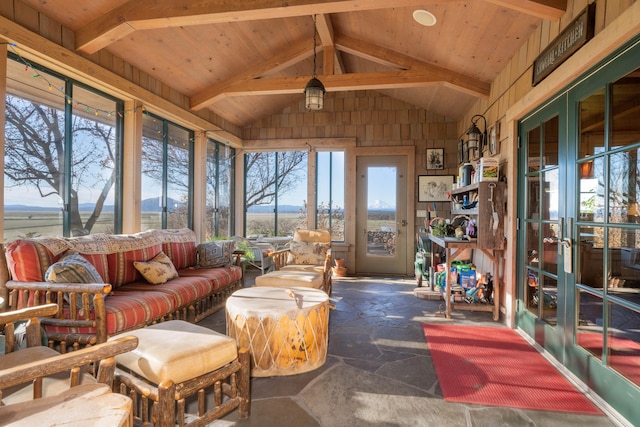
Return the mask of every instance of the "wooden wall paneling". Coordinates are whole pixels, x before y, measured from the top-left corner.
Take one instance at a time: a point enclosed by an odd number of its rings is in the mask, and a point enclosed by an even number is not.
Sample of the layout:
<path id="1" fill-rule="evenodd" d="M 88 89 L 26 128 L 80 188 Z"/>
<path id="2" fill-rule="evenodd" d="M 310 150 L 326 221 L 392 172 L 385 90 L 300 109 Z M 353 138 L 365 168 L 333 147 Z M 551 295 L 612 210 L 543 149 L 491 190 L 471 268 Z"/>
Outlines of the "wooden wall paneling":
<path id="1" fill-rule="evenodd" d="M 39 33 L 44 37 L 58 44 L 62 44 L 62 26 L 45 15 L 39 13 Z"/>
<path id="2" fill-rule="evenodd" d="M 4 16 L 10 19 L 15 20 L 14 17 L 14 0 L 3 0 L 5 1 L 0 1 L 0 15 Z"/>
<path id="3" fill-rule="evenodd" d="M 61 27 L 61 46 L 71 51 L 73 51 L 75 46 L 75 33 L 71 30 L 65 27 Z"/>
<path id="4" fill-rule="evenodd" d="M 38 12 L 29 6 L 19 1 L 14 2 L 14 7 L 15 7 L 13 20 L 20 25 L 27 28 L 37 34 L 39 30 L 39 16 Z"/>

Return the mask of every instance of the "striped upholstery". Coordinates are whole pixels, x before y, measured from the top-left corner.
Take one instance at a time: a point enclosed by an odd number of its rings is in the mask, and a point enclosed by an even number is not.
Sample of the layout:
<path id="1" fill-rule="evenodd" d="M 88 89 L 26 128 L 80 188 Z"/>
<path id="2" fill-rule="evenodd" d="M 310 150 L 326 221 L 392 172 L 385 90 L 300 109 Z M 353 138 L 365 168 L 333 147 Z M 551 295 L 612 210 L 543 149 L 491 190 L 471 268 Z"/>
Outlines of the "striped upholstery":
<path id="1" fill-rule="evenodd" d="M 156 230 L 155 231 L 162 242 L 163 250 L 169 257 L 172 261 L 176 269 L 181 269 L 191 267 L 196 264 L 196 235 L 191 229 L 185 228 L 184 229 Z"/>
<path id="2" fill-rule="evenodd" d="M 215 290 L 223 289 L 229 286 L 229 284 L 234 283 L 242 279 L 242 268 L 236 265 L 228 267 L 220 267 L 208 269 L 183 269 L 178 271 L 179 275 L 182 277 L 196 276 L 208 279 Z"/>
<path id="3" fill-rule="evenodd" d="M 150 285 L 145 282 L 137 282 L 129 283 L 118 288 L 118 292 L 145 291 L 161 292 L 169 294 L 176 300 L 178 309 L 187 306 L 196 300 L 204 297 L 211 293 L 214 289 L 210 281 L 203 277 L 179 277 L 159 285 Z"/>
<path id="4" fill-rule="evenodd" d="M 49 266 L 55 262 L 54 256 L 45 246 L 34 239 L 27 239 L 23 240 L 17 240 L 8 244 L 6 248 L 6 255 L 7 261 L 13 280 L 24 281 L 28 282 L 32 281 L 39 282 L 44 281 L 44 275 Z"/>
<path id="5" fill-rule="evenodd" d="M 134 266 L 134 261 L 147 261 L 153 258 L 162 251 L 162 246 L 159 242 L 148 246 L 142 245 L 138 248 L 108 254 L 107 257 L 110 275 L 110 282 L 115 289 L 127 283 L 144 280 L 142 276 Z"/>
<path id="6" fill-rule="evenodd" d="M 106 314 L 107 334 L 110 335 L 123 331 L 146 325 L 174 311 L 177 305 L 176 301 L 172 296 L 162 292 L 148 291 L 143 291 L 121 292 L 118 291 L 109 296 L 105 301 L 106 309 Z M 91 334 L 95 334 L 95 328 L 70 328 L 57 326 L 46 324 L 44 327 L 47 332 L 70 333 Z M 68 309 L 65 309 L 64 317 L 69 318 Z M 92 312 L 90 318 L 95 319 L 95 313 Z"/>

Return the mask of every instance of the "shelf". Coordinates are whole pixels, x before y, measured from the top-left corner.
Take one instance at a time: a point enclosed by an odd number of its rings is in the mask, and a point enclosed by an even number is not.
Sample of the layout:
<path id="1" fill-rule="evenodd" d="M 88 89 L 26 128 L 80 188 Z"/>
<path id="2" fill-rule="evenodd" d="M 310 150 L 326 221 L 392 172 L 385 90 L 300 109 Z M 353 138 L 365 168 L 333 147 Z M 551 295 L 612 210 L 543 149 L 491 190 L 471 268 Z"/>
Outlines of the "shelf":
<path id="1" fill-rule="evenodd" d="M 475 190 L 477 190 L 479 186 L 479 183 L 475 183 L 467 186 L 461 187 L 451 191 L 452 195 L 464 193 Z"/>
<path id="2" fill-rule="evenodd" d="M 468 209 L 452 209 L 451 212 L 452 215 L 477 215 L 479 211 L 477 207 L 476 208 Z"/>

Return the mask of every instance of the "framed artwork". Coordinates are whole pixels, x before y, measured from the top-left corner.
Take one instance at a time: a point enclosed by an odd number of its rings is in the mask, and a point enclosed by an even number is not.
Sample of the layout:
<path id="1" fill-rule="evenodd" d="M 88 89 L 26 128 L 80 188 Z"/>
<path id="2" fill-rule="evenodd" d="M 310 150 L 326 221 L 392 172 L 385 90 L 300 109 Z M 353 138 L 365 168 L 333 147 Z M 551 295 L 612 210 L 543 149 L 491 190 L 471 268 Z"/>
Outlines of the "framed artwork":
<path id="1" fill-rule="evenodd" d="M 422 175 L 418 177 L 418 202 L 427 202 L 448 201 L 453 184 L 455 178 L 451 175 Z"/>
<path id="2" fill-rule="evenodd" d="M 444 169 L 444 149 L 426 149 L 426 169 Z"/>

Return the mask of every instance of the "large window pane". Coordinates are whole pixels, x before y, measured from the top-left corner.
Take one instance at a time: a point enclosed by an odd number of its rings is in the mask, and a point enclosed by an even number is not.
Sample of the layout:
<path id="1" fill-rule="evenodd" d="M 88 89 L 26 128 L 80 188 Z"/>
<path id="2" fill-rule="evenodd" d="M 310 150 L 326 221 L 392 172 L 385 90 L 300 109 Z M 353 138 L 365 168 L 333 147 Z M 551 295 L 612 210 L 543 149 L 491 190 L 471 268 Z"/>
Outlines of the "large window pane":
<path id="1" fill-rule="evenodd" d="M 275 229 L 275 205 L 276 183 L 276 153 L 268 153 L 249 153 L 245 154 L 245 172 L 246 176 L 245 187 L 246 237 L 270 236 L 274 235 Z"/>
<path id="2" fill-rule="evenodd" d="M 158 229 L 162 228 L 163 194 L 163 160 L 164 156 L 163 129 L 163 122 L 150 115 L 144 115 L 143 120 L 142 154 L 141 201 L 141 226 L 142 230 L 151 229 Z"/>
<path id="3" fill-rule="evenodd" d="M 31 64 L 27 65 L 21 60 L 9 59 L 7 66 L 8 77 L 7 82 L 5 141 L 5 196 L 4 200 L 5 218 L 4 224 L 5 240 L 12 240 L 19 237 L 46 235 L 81 235 L 98 232 L 119 232 L 116 207 L 116 184 L 119 172 L 116 161 L 121 138 L 118 132 L 122 119 L 117 112 L 122 110 L 122 104 L 105 95 Z"/>
<path id="4" fill-rule="evenodd" d="M 190 151 L 189 132 L 169 123 L 168 128 L 167 155 L 167 222 L 166 228 L 172 229 L 179 228 L 184 228 L 189 226 L 189 214 L 190 202 L 189 198 L 190 180 Z"/>
<path id="5" fill-rule="evenodd" d="M 192 132 L 150 114 L 146 114 L 143 119 L 142 160 L 142 201 L 141 205 L 142 215 L 142 229 L 163 228 L 176 228 L 191 227 L 190 223 L 192 214 L 191 209 L 190 190 L 192 183 L 191 171 L 192 141 Z"/>
<path id="6" fill-rule="evenodd" d="M 291 235 L 296 227 L 307 228 L 306 212 L 307 178 L 307 151 L 293 151 L 291 152 L 272 152 L 250 153 L 245 154 L 245 197 L 246 227 L 245 233 L 247 237 L 282 236 Z"/>
<path id="7" fill-rule="evenodd" d="M 307 177 L 308 161 L 308 151 L 296 151 L 294 152 L 285 152 L 277 153 L 278 157 L 277 212 L 277 228 L 274 235 L 281 236 L 292 236 L 296 228 L 314 228 L 313 223 L 310 227 L 307 223 L 307 195 L 308 181 Z"/>
<path id="8" fill-rule="evenodd" d="M 317 152 L 317 171 L 316 184 L 317 202 L 316 213 L 317 211 L 316 224 L 317 228 L 330 229 L 332 241 L 344 241 L 345 237 L 344 232 L 344 188 L 345 184 L 344 177 L 344 152 Z"/>
<path id="9" fill-rule="evenodd" d="M 114 215 L 117 147 L 116 122 L 117 114 L 108 114 L 116 110 L 116 103 L 86 89 L 76 86 L 73 92 L 74 104 L 80 108 L 73 108 L 72 134 L 71 190 L 70 195 L 70 233 L 75 236 L 98 232 L 114 233 Z M 94 110 L 81 108 L 80 105 L 94 106 Z"/>
<path id="10" fill-rule="evenodd" d="M 231 202 L 233 169 L 234 149 L 209 139 L 207 147 L 206 186 L 206 215 L 205 213 L 207 239 L 220 236 L 227 237 L 232 235 L 231 224 Z"/>

